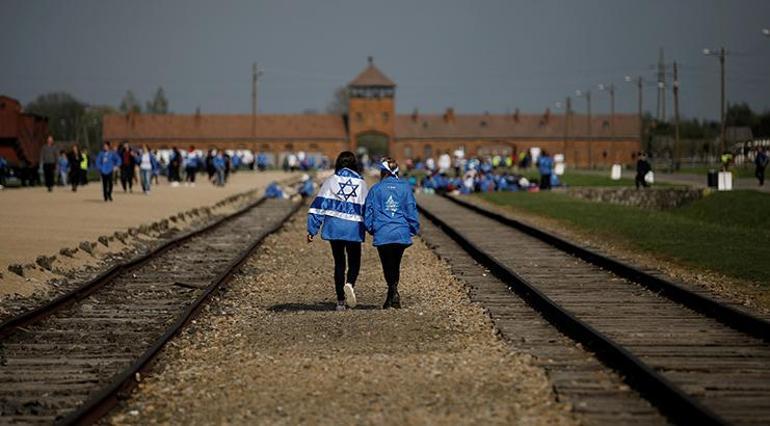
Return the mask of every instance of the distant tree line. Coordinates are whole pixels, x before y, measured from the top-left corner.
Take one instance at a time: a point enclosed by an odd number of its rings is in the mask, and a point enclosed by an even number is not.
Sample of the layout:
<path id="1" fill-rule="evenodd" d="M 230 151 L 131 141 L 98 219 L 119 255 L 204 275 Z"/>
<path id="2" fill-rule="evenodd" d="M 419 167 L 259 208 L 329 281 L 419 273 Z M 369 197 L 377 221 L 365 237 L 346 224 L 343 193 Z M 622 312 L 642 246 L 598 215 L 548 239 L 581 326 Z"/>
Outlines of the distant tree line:
<path id="1" fill-rule="evenodd" d="M 754 137 L 759 139 L 770 138 L 770 110 L 760 113 L 754 112 L 747 103 L 729 104 L 726 111 L 726 127 L 750 127 Z M 713 120 L 683 119 L 680 123 L 680 138 L 685 139 L 714 139 L 719 137 L 721 127 L 719 121 Z M 654 136 L 673 136 L 675 131 L 673 121 L 663 122 L 657 122 L 649 113 L 644 116 L 645 127 L 650 130 L 650 134 Z"/>
<path id="2" fill-rule="evenodd" d="M 54 92 L 43 94 L 25 106 L 25 112 L 47 117 L 50 134 L 58 141 L 76 141 L 92 152 L 97 151 L 102 143 L 103 115 L 120 112 L 125 113 L 131 112 L 135 113 L 164 114 L 169 114 L 169 102 L 162 87 L 158 87 L 152 99 L 146 102 L 144 109 L 131 90 L 128 90 L 121 100 L 118 108 L 107 105 L 90 105 L 65 92 Z"/>

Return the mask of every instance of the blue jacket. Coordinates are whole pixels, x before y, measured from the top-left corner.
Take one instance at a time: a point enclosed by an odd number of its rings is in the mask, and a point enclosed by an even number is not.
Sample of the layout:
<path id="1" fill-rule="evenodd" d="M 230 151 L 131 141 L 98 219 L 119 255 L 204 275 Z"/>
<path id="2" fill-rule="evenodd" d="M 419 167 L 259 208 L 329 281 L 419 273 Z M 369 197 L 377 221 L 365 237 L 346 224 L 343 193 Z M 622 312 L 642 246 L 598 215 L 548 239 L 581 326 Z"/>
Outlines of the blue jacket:
<path id="1" fill-rule="evenodd" d="M 323 184 L 308 211 L 307 222 L 307 231 L 309 235 L 316 235 L 320 228 L 322 240 L 339 240 L 357 242 L 363 242 L 365 237 L 364 218 L 363 214 L 364 206 L 368 191 L 367 185 L 358 173 L 347 168 L 343 168 L 327 179 Z"/>
<path id="2" fill-rule="evenodd" d="M 95 164 L 100 173 L 105 175 L 113 172 L 114 168 L 119 167 L 122 162 L 119 155 L 114 151 L 110 150 L 110 151 L 101 150 L 97 156 Z"/>
<path id="3" fill-rule="evenodd" d="M 265 194 L 266 198 L 283 198 L 284 194 L 280 186 L 275 182 L 271 182 L 266 189 Z"/>
<path id="4" fill-rule="evenodd" d="M 541 156 L 538 160 L 539 173 L 543 175 L 547 175 L 552 174 L 553 166 L 553 159 L 549 156 Z"/>
<path id="5" fill-rule="evenodd" d="M 364 222 L 366 229 L 374 238 L 373 244 L 377 246 L 387 244 L 399 244 L 412 245 L 412 237 L 419 232 L 419 223 L 415 198 L 407 181 L 391 176 L 384 179 L 372 187 L 366 199 L 364 211 Z"/>
<path id="6" fill-rule="evenodd" d="M 299 192 L 303 197 L 308 197 L 312 195 L 315 189 L 315 187 L 312 179 L 308 179 L 302 182 Z"/>
<path id="7" fill-rule="evenodd" d="M 219 155 L 217 155 L 213 160 L 213 165 L 216 170 L 225 170 L 226 166 L 225 160 L 223 156 Z"/>

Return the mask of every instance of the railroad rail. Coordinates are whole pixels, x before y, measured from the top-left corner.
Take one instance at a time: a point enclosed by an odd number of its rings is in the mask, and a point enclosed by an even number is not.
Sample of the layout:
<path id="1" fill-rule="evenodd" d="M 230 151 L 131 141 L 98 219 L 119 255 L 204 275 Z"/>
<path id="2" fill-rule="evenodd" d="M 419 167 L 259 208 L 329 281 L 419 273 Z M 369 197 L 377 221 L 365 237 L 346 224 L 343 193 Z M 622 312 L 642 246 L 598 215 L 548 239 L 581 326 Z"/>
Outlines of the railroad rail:
<path id="1" fill-rule="evenodd" d="M 0 325 L 0 423 L 57 424 L 86 424 L 95 422 L 115 404 L 120 396 L 139 382 L 142 373 L 166 343 L 182 329 L 204 305 L 206 300 L 235 272 L 266 236 L 276 231 L 301 207 L 301 203 L 261 198 L 234 213 L 198 230 L 187 233 L 124 265 L 117 265 L 73 292 Z"/>
<path id="2" fill-rule="evenodd" d="M 470 208 L 468 203 L 435 196 L 419 196 L 418 206 L 424 215 L 456 242 L 476 261 L 486 267 L 555 327 L 590 350 L 603 362 L 624 376 L 625 381 L 656 406 L 672 421 L 691 424 L 747 424 L 767 422 L 770 417 L 770 348 L 763 334 L 741 328 L 736 322 L 715 319 L 714 311 L 698 311 L 681 302 L 681 296 L 669 298 L 671 293 L 651 289 L 633 276 L 625 276 L 613 269 L 583 260 L 575 252 L 537 238 L 537 233 L 525 232 L 492 212 L 484 213 L 480 207 Z M 755 324 L 764 324 L 760 318 L 750 318 Z M 723 312 L 735 309 L 722 305 Z"/>

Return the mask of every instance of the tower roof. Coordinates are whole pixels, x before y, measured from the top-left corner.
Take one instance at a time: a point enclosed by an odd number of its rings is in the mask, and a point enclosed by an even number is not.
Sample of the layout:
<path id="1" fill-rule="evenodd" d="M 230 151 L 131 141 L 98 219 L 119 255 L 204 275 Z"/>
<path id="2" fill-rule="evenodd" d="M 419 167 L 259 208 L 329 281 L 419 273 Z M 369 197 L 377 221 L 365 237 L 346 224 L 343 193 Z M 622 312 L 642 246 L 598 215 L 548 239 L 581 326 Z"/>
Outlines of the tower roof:
<path id="1" fill-rule="evenodd" d="M 371 55 L 368 59 L 368 66 L 355 78 L 347 85 L 351 87 L 369 87 L 373 86 L 382 87 L 396 87 L 395 83 L 386 76 L 385 76 L 383 72 L 376 67 L 373 62 Z"/>

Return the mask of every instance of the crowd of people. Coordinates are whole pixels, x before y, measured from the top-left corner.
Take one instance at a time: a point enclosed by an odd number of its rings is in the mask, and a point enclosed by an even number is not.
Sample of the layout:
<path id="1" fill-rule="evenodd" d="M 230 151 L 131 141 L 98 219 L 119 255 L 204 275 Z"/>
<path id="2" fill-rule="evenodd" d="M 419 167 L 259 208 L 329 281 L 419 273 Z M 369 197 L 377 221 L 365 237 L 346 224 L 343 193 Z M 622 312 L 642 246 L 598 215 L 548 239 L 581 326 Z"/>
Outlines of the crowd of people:
<path id="1" fill-rule="evenodd" d="M 495 155 L 483 157 L 467 157 L 456 152 L 453 160 L 447 152 L 439 156 L 438 161 L 428 157 L 424 162 L 420 159 L 407 160 L 407 172 L 403 175 L 414 189 L 420 189 L 425 192 L 436 192 L 440 193 L 455 192 L 462 194 L 502 191 L 533 191 L 549 190 L 553 187 L 562 185 L 559 176 L 555 171 L 559 158 L 555 158 L 545 151 L 539 151 L 535 157 L 528 151 L 515 158 L 511 156 Z M 528 178 L 527 170 L 532 166 L 536 167 L 539 177 L 532 179 Z"/>
<path id="2" fill-rule="evenodd" d="M 109 141 L 105 141 L 92 164 L 89 160 L 88 153 L 75 143 L 67 149 L 57 149 L 53 137 L 48 137 L 45 145 L 41 148 L 40 161 L 44 183 L 50 193 L 56 185 L 70 186 L 74 193 L 78 187 L 88 183 L 88 169 L 95 170 L 102 182 L 104 201 L 112 201 L 113 187 L 119 183 L 124 192 L 133 192 L 134 186 L 140 186 L 143 193 L 149 195 L 153 185 L 157 185 L 161 176 L 165 176 L 172 187 L 196 185 L 197 176 L 205 174 L 211 183 L 218 186 L 224 186 L 231 175 L 244 165 L 250 167 L 258 165 L 261 170 L 265 170 L 269 164 L 262 153 L 256 160 L 251 154 L 246 158 L 237 152 L 230 152 L 211 149 L 204 153 L 191 145 L 186 152 L 174 147 L 170 150 L 164 151 L 153 150 L 148 145 L 134 146 L 124 141 L 116 147 Z M 4 187 L 10 170 L 7 161 L 0 155 L 0 188 Z M 22 181 L 22 185 L 35 185 L 35 180 Z"/>

